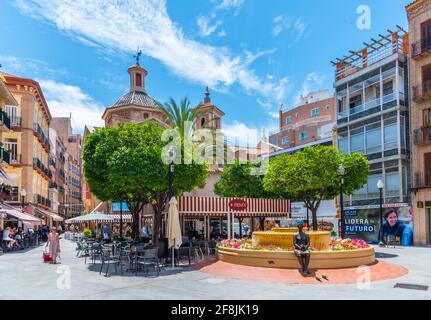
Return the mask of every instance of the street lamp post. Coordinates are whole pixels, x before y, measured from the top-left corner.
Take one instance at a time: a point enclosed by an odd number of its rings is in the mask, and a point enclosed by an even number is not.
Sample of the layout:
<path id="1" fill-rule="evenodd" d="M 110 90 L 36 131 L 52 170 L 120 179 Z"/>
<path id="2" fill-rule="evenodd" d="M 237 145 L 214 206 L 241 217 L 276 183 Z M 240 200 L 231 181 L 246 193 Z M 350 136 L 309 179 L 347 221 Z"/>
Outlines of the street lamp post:
<path id="1" fill-rule="evenodd" d="M 384 184 L 382 180 L 380 178 L 377 183 L 377 186 L 379 190 L 380 200 L 380 240 L 379 245 L 382 246 L 384 245 L 383 223 L 383 190 Z"/>
<path id="2" fill-rule="evenodd" d="M 24 188 L 22 188 L 21 191 L 21 201 L 22 209 L 24 209 L 25 203 L 26 192 Z"/>
<path id="3" fill-rule="evenodd" d="M 175 168 L 174 159 L 175 154 L 173 149 L 169 149 L 169 159 L 168 164 L 169 168 L 168 173 L 168 203 L 169 203 L 174 194 L 173 185 L 174 172 Z M 165 237 L 166 235 L 166 226 L 168 217 L 166 212 L 165 221 L 165 225 L 163 229 L 164 235 Z"/>
<path id="4" fill-rule="evenodd" d="M 344 236 L 345 226 L 344 213 L 344 209 L 343 190 L 344 180 L 345 170 L 344 166 L 341 164 L 340 164 L 338 169 L 338 173 L 341 177 L 340 194 L 340 215 L 341 225 L 340 236 L 343 240 Z"/>
<path id="5" fill-rule="evenodd" d="M 120 199 L 120 240 L 123 240 L 123 218 L 122 220 L 123 216 L 123 202 L 121 197 Z"/>

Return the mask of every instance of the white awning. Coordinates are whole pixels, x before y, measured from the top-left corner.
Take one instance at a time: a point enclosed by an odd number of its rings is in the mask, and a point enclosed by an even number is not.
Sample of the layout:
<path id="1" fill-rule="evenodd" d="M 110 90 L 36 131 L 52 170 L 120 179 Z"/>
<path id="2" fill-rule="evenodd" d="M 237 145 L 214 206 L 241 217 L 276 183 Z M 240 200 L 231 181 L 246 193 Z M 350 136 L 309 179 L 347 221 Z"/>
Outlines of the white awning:
<path id="1" fill-rule="evenodd" d="M 53 219 L 53 221 L 62 222 L 64 219 L 60 216 L 52 212 L 35 207 L 34 210 L 35 208 L 36 213 L 38 213 L 46 216 Z"/>
<path id="2" fill-rule="evenodd" d="M 2 207 L 0 211 L 8 213 L 7 214 L 7 215 L 15 218 L 23 222 L 24 223 L 26 223 L 34 225 L 42 225 L 42 221 L 39 219 L 33 216 L 26 213 L 24 213 L 10 206 L 6 205 L 1 205 Z"/>

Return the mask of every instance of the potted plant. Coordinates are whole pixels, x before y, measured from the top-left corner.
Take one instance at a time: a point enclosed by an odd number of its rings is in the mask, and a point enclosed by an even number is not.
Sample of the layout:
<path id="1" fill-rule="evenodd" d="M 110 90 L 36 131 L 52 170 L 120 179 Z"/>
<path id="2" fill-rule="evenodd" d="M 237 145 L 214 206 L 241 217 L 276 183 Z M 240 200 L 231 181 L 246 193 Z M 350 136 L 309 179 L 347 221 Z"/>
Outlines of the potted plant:
<path id="1" fill-rule="evenodd" d="M 90 229 L 86 228 L 85 228 L 83 232 L 83 236 L 86 238 L 91 238 L 93 235 L 93 233 Z"/>

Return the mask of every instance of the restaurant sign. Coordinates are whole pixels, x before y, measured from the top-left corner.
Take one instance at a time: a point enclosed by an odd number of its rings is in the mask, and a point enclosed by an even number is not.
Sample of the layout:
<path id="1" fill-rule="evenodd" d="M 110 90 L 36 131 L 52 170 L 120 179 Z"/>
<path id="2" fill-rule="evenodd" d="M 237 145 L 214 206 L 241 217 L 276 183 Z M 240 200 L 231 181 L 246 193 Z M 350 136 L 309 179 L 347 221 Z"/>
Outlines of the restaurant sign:
<path id="1" fill-rule="evenodd" d="M 247 203 L 245 200 L 239 199 L 233 199 L 229 201 L 229 206 L 230 210 L 235 211 L 243 211 L 247 209 Z"/>

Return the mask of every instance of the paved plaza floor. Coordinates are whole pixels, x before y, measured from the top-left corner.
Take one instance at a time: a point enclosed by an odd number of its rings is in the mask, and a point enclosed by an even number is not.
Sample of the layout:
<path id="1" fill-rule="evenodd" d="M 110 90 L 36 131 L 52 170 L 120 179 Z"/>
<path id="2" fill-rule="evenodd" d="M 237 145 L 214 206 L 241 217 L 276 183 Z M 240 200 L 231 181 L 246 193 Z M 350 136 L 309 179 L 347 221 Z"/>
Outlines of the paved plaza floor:
<path id="1" fill-rule="evenodd" d="M 342 284 L 297 284 L 282 277 L 289 277 L 289 273 L 279 272 L 280 282 L 274 276 L 274 270 L 267 270 L 268 277 L 265 279 L 265 270 L 261 271 L 259 277 L 250 277 L 243 279 L 228 272 L 213 272 L 211 265 L 217 263 L 214 259 L 198 263 L 193 267 L 185 266 L 178 271 L 163 270 L 159 276 L 151 275 L 146 277 L 142 274 L 136 276 L 132 274 L 104 276 L 99 274 L 100 265 L 84 264 L 84 258 L 76 258 L 75 253 L 76 244 L 68 240 L 61 240 L 62 256 L 61 264 L 54 265 L 42 263 L 43 246 L 24 252 L 7 253 L 0 257 L 0 282 L 2 287 L 0 299 L 103 299 L 139 299 L 212 300 L 251 299 L 255 300 L 276 299 L 290 300 L 303 299 L 371 299 L 431 299 L 431 248 L 419 247 L 376 248 L 376 257 L 389 265 L 398 265 L 409 271 L 403 275 L 395 279 L 373 281 L 369 283 L 363 281 L 367 277 L 362 271 L 358 272 L 358 283 Z M 393 287 L 399 283 L 429 286 L 428 291 Z M 326 273 L 320 270 L 320 274 Z M 231 265 L 226 267 L 235 268 Z"/>

